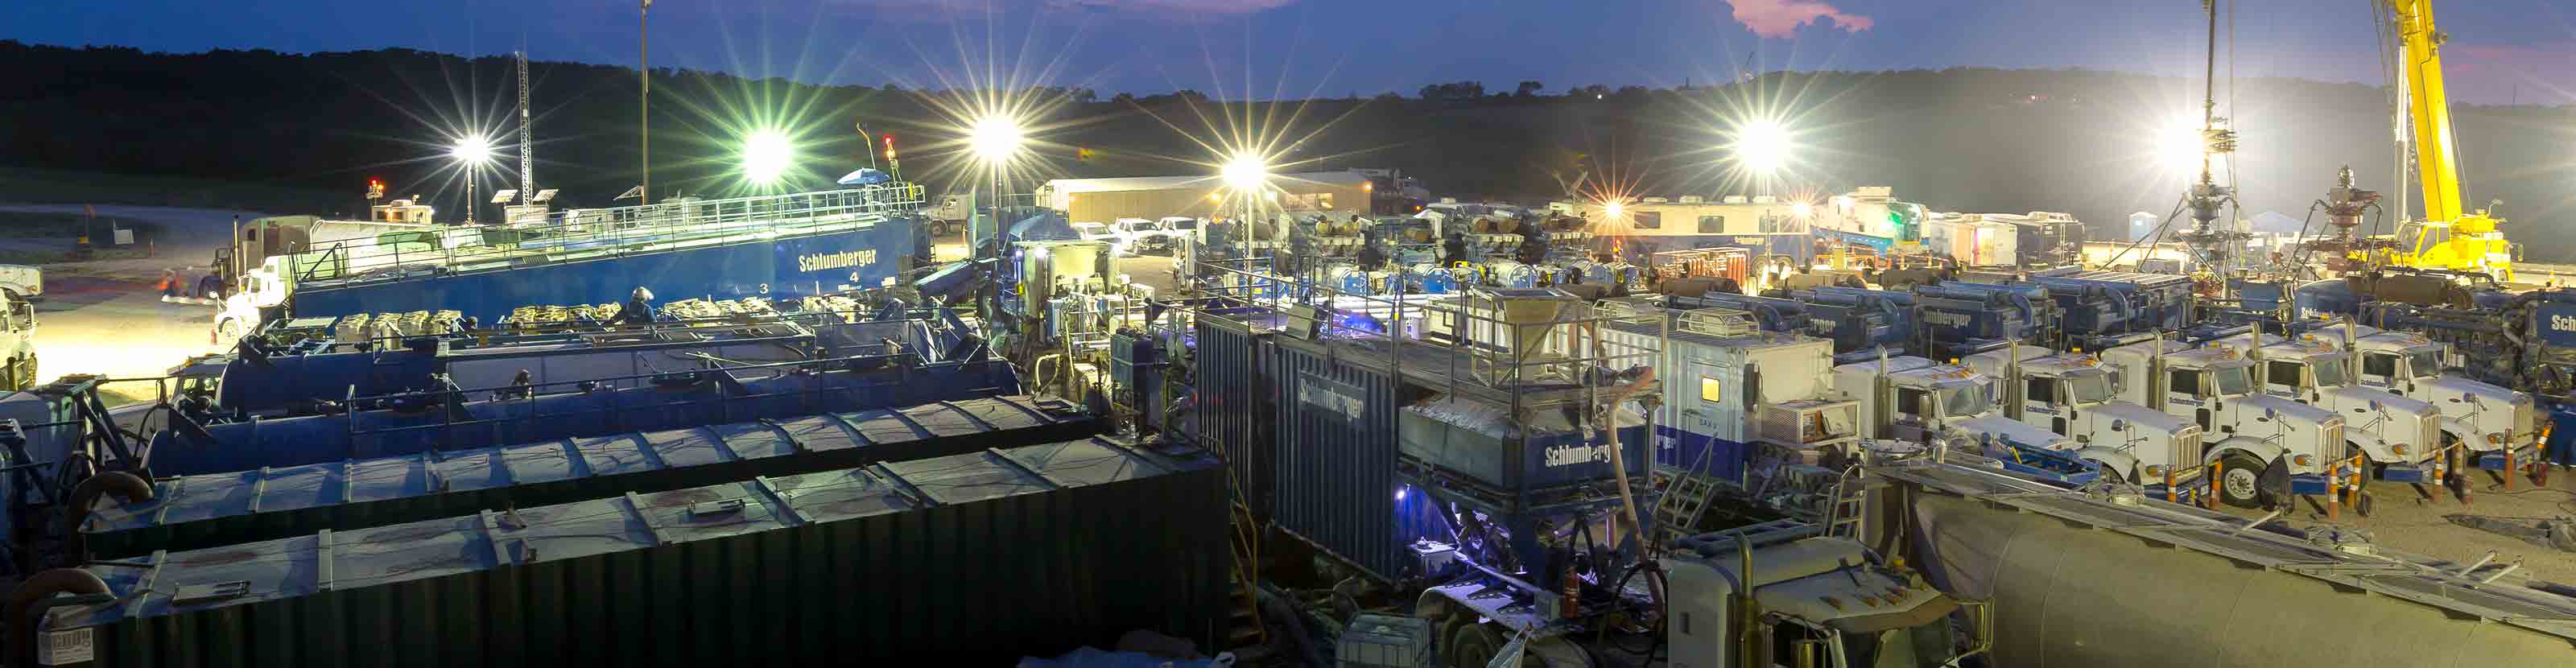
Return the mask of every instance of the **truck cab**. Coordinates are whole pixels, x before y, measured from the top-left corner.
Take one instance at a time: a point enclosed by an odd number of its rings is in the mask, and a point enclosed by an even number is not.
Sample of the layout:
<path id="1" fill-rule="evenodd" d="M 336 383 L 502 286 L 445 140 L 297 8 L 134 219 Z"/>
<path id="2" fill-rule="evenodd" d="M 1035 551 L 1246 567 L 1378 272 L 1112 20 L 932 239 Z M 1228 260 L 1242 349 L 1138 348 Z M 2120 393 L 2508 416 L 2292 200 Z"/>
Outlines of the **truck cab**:
<path id="1" fill-rule="evenodd" d="M 2176 484 L 2199 477 L 2204 431 L 2200 426 L 2120 398 L 2118 376 L 2093 356 L 2058 352 L 2037 346 L 2021 346 L 1971 355 L 1962 361 L 1967 367 L 1999 378 L 2004 384 L 2003 413 L 2019 422 L 2077 440 L 2080 456 L 2118 479 L 2141 484 L 2163 484 L 2171 473 Z"/>
<path id="2" fill-rule="evenodd" d="M 33 343 L 36 327 L 36 319 L 33 304 L 13 295 L 0 293 L 0 362 L 6 365 L 0 368 L 0 389 L 13 391 L 30 389 L 39 382 L 37 354 Z"/>
<path id="3" fill-rule="evenodd" d="M 2348 346 L 2357 357 L 2355 381 L 2364 390 L 2388 393 L 2428 403 L 2441 413 L 2444 442 L 2466 443 L 2470 452 L 2485 456 L 2513 450 L 2517 461 L 2537 461 L 2542 440 L 2541 415 L 2532 396 L 2444 371 L 2454 365 L 2446 363 L 2453 353 L 2448 345 L 2414 333 L 2387 332 L 2364 326 L 2330 327 L 2316 333 L 2330 342 L 2350 338 Z"/>
<path id="4" fill-rule="evenodd" d="M 1121 246 L 1120 255 L 1169 254 L 1173 243 L 1160 221 L 1140 218 L 1119 218 L 1110 225 L 1110 230 Z"/>
<path id="5" fill-rule="evenodd" d="M 5 297 L 12 302 L 29 302 L 42 300 L 43 292 L 43 271 L 41 267 L 10 264 L 0 264 L 0 297 Z"/>
<path id="6" fill-rule="evenodd" d="M 2194 346 L 2160 339 L 2114 347 L 2100 352 L 2105 363 L 2120 370 L 2122 396 L 2130 401 L 2198 425 L 2210 442 L 2201 463 L 2217 463 L 2223 468 L 2218 484 L 2221 501 L 2240 507 L 2259 507 L 2280 500 L 2280 493 L 2321 494 L 2326 491 L 2326 474 L 2346 451 L 2343 418 L 2324 409 L 2260 393 L 2254 385 L 2253 363 L 2232 349 Z"/>
<path id="7" fill-rule="evenodd" d="M 2363 389 L 2355 384 L 2349 358 L 2340 347 L 2313 334 L 2293 341 L 2278 336 L 2249 334 L 2211 341 L 2208 345 L 2232 350 L 2253 360 L 2256 385 L 2264 394 L 2330 410 L 2345 419 L 2347 448 L 2365 453 L 2380 469 L 2381 478 L 2403 482 L 2420 482 L 2433 479 L 2445 465 L 2439 456 L 2442 445 L 2441 416 L 2431 404 L 2387 392 Z"/>
<path id="8" fill-rule="evenodd" d="M 1844 538 L 1811 535 L 1784 541 L 1769 536 L 1788 532 L 1729 531 L 1677 539 L 1660 561 L 1670 580 L 1669 648 L 1672 666 L 1796 666 L 1822 668 L 1927 668 L 1954 664 L 1960 644 L 1952 631 L 1951 616 L 1963 604 L 1928 585 L 1920 575 L 1901 566 L 1888 566 L 1858 542 Z M 1746 610 L 1761 610 L 1759 618 L 1746 618 Z"/>
<path id="9" fill-rule="evenodd" d="M 1977 447 L 1980 452 L 2007 462 L 2026 462 L 2054 470 L 2077 460 L 2072 456 L 2082 448 L 2074 439 L 2004 417 L 1997 400 L 2001 397 L 1995 378 L 1958 365 L 1940 364 L 1921 357 L 1901 356 L 1839 365 L 1833 368 L 1834 387 L 1859 402 L 1863 437 L 1925 444 L 1946 443 L 1956 447 Z M 2049 458 L 2050 462 L 2031 461 L 2032 457 Z"/>
<path id="10" fill-rule="evenodd" d="M 229 344 L 246 334 L 258 331 L 263 323 L 280 315 L 294 285 L 294 273 L 288 269 L 294 256 L 272 256 L 263 260 L 260 267 L 245 272 L 235 279 L 235 289 L 225 295 L 210 336 L 210 343 Z"/>

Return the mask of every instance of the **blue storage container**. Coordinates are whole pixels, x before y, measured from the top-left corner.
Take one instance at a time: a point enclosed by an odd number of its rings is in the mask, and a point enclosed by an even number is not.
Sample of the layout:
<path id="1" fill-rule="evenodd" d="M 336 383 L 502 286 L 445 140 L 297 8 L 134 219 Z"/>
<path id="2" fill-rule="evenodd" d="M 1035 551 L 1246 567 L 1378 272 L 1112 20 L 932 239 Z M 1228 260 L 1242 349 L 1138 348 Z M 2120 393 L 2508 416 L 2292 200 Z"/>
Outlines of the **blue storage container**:
<path id="1" fill-rule="evenodd" d="M 715 483 L 761 475 L 783 475 L 1085 437 L 1098 432 L 1098 421 L 1065 402 L 1024 397 L 993 397 L 906 407 L 722 424 L 678 430 L 555 440 L 517 445 L 157 479 L 155 500 L 130 504 L 102 497 L 80 529 L 93 556 L 114 558 L 159 550 L 187 550 L 331 529 L 347 530 L 513 506 L 526 507 Z"/>

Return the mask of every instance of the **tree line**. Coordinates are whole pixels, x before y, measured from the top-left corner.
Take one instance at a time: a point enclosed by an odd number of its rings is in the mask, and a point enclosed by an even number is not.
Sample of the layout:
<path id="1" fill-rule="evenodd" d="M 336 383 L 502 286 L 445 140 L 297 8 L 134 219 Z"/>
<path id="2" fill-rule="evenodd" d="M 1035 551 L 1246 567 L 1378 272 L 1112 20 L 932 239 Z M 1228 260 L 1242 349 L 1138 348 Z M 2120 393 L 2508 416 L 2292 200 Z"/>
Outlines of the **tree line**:
<path id="1" fill-rule="evenodd" d="M 1427 84 L 1412 94 L 1243 102 L 1187 90 L 1143 95 L 1066 87 L 1008 91 L 1035 110 L 1027 158 L 1008 172 L 1019 190 L 1042 178 L 1213 173 L 1234 124 L 1284 128 L 1278 172 L 1379 166 L 1421 177 L 1437 195 L 1536 202 L 1567 195 L 1834 194 L 1862 185 L 1892 185 L 1899 197 L 1951 212 L 2070 211 L 2090 223 L 2097 238 L 2121 235 L 2129 213 L 2169 214 L 2186 175 L 2157 158 L 2157 145 L 2197 109 L 2198 82 L 2100 71 L 1956 69 L 1874 72 L 1782 72 L 1668 89 L 1466 81 Z M 509 57 L 470 58 L 405 49 L 297 55 L 261 50 L 171 54 L 116 47 L 65 48 L 0 41 L 0 67 L 16 82 L 0 87 L 0 167 L 129 176 L 139 183 L 194 179 L 245 186 L 195 188 L 184 203 L 306 213 L 354 213 L 370 177 L 454 208 L 464 197 L 443 147 L 449 133 L 489 133 L 514 143 L 515 74 Z M 742 135 L 779 128 L 797 137 L 799 167 L 787 187 L 824 189 L 839 174 L 882 159 L 882 135 L 895 135 L 904 176 L 939 192 L 984 180 L 958 129 L 977 92 L 809 83 L 660 67 L 652 73 L 652 175 L 657 197 L 745 193 L 736 165 Z M 2396 178 L 2386 90 L 2358 84 L 2241 80 L 2229 113 L 2243 145 L 2231 161 L 2245 217 L 2272 210 L 2300 219 L 2345 164 L 2391 199 L 2414 183 Z M 2576 164 L 2562 147 L 2576 144 L 2576 108 L 2462 106 L 2456 114 L 2472 206 L 2500 199 L 2510 234 L 2537 259 L 2576 258 L 2576 241 L 2544 235 L 2576 223 Z M 543 61 L 532 64 L 538 186 L 563 189 L 560 206 L 604 206 L 639 181 L 638 74 L 631 68 Z M 1745 118 L 1777 119 L 1794 143 L 1787 173 L 1761 183 L 1730 167 L 1731 128 Z M 514 187 L 516 158 L 484 171 L 488 186 Z M 46 195 L 0 188 L 0 197 L 44 201 Z M 79 201 L 109 199 L 85 190 Z"/>

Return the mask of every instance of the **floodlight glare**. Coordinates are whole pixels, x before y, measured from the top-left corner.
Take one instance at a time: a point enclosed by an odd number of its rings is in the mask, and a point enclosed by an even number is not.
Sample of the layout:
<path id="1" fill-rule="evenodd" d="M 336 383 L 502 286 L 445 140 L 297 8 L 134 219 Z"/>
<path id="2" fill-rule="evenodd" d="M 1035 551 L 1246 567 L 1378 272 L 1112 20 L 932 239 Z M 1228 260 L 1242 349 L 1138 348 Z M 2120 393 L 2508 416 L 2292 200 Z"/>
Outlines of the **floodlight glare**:
<path id="1" fill-rule="evenodd" d="M 468 136 L 459 139 L 451 148 L 450 156 L 461 162 L 471 164 L 480 164 L 489 162 L 492 157 L 492 147 L 487 138 L 480 136 Z"/>
<path id="2" fill-rule="evenodd" d="M 1264 185 L 1268 176 L 1268 166 L 1256 156 L 1247 154 L 1238 156 L 1224 165 L 1221 174 L 1227 185 L 1238 190 L 1250 190 L 1259 188 Z"/>
<path id="3" fill-rule="evenodd" d="M 2158 164 L 2166 169 L 2182 173 L 2192 173 L 2200 170 L 2207 145 L 2200 123 L 2196 122 L 2176 121 L 2154 136 L 2153 150 Z"/>
<path id="4" fill-rule="evenodd" d="M 1737 128 L 1733 150 L 1736 158 L 1743 167 L 1757 173 L 1767 174 L 1778 171 L 1786 164 L 1790 147 L 1790 140 L 1787 131 L 1777 122 L 1769 120 L 1755 120 Z"/>
<path id="5" fill-rule="evenodd" d="M 1007 160 L 1020 149 L 1023 141 L 1023 132 L 1017 120 L 994 114 L 978 120 L 970 129 L 969 137 L 971 149 L 977 158 L 988 163 L 999 163 Z"/>
<path id="6" fill-rule="evenodd" d="M 773 185 L 780 182 L 795 158 L 792 144 L 785 134 L 776 130 L 760 130 L 746 138 L 741 155 L 743 174 L 747 180 L 760 185 Z"/>
<path id="7" fill-rule="evenodd" d="M 1808 218 L 1813 212 L 1811 204 L 1804 202 L 1797 202 L 1792 205 L 1792 212 L 1795 217 L 1802 218 Z"/>
<path id="8" fill-rule="evenodd" d="M 1604 208 L 1608 217 L 1613 218 L 1618 218 L 1622 216 L 1624 208 L 1622 203 L 1618 201 L 1612 201 L 1605 204 Z"/>

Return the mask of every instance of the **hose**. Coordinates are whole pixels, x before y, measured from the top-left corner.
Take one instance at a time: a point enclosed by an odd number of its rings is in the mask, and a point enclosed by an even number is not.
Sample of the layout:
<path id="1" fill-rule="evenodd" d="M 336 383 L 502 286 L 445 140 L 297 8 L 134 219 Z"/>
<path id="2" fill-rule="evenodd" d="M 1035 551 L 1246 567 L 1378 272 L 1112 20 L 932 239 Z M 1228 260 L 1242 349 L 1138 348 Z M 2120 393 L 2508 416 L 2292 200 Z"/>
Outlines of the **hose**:
<path id="1" fill-rule="evenodd" d="M 134 503 L 153 500 L 155 496 L 152 486 L 140 477 L 121 471 L 109 471 L 92 476 L 75 487 L 66 506 L 64 526 L 66 553 L 77 561 L 87 559 L 86 536 L 80 529 L 95 502 L 104 494 L 115 494 L 123 503 Z"/>
<path id="2" fill-rule="evenodd" d="M 1645 534 L 1618 437 L 1615 419 L 1617 406 L 1626 402 L 1634 394 L 1655 382 L 1656 376 L 1655 369 L 1641 366 L 1638 378 L 1620 389 L 1608 405 L 1600 427 L 1605 441 L 1612 447 L 1611 459 L 1622 506 L 1633 538 L 1641 553 L 1641 557 L 1651 564 L 1651 546 Z M 1657 618 L 1661 619 L 1666 613 L 1666 597 L 1660 580 L 1649 580 L 1649 586 Z M 1606 351 L 1597 330 L 1593 337 L 1596 359 L 1606 358 Z"/>
<path id="3" fill-rule="evenodd" d="M 103 580 L 88 571 L 75 568 L 58 568 L 40 572 L 22 582 L 11 594 L 7 604 L 6 617 L 11 648 L 9 665 L 14 666 L 31 666 L 37 638 L 33 608 L 58 594 L 99 595 L 109 594 L 109 588 Z"/>

